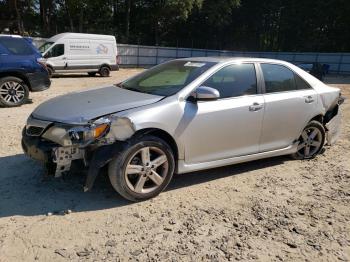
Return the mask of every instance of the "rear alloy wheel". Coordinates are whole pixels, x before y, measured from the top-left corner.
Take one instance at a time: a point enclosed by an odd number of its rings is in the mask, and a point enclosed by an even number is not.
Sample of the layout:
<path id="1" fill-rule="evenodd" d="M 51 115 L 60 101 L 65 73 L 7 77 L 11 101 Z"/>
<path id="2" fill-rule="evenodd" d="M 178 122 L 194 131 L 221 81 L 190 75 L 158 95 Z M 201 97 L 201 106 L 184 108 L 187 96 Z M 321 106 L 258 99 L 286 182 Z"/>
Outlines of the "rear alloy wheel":
<path id="1" fill-rule="evenodd" d="M 100 68 L 99 73 L 102 77 L 108 77 L 110 74 L 110 69 L 108 67 L 104 66 Z"/>
<path id="2" fill-rule="evenodd" d="M 10 107 L 14 107 L 19 106 L 25 103 L 27 100 L 29 96 L 29 90 L 27 86 L 21 79 L 14 77 L 7 77 L 0 79 L 0 104 L 1 106 Z"/>
<path id="3" fill-rule="evenodd" d="M 292 156 L 293 158 L 298 159 L 309 159 L 313 158 L 320 152 L 323 147 L 325 140 L 325 130 L 322 124 L 316 121 L 311 121 L 305 128 L 302 133 L 299 139 L 299 143 L 297 149 L 298 151 L 294 154 Z"/>
<path id="4" fill-rule="evenodd" d="M 152 136 L 148 136 L 141 139 L 137 140 L 128 148 L 116 156 L 109 165 L 109 177 L 112 185 L 118 193 L 127 199 L 133 201 L 139 201 L 151 198 L 157 195 L 167 186 L 171 179 L 174 171 L 174 159 L 173 154 L 169 146 L 162 140 Z"/>

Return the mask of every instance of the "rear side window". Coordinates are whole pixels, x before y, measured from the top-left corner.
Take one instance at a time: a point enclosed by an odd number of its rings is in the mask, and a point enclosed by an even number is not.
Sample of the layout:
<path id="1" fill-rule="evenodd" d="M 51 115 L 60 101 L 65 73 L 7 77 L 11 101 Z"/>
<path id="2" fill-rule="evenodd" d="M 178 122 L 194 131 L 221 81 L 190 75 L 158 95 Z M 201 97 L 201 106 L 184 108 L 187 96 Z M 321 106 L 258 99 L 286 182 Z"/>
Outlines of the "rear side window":
<path id="1" fill-rule="evenodd" d="M 270 93 L 297 90 L 296 82 L 294 78 L 294 72 L 284 66 L 272 64 L 261 64 L 261 66 L 263 73 L 265 83 L 266 93 Z"/>
<path id="2" fill-rule="evenodd" d="M 217 89 L 220 93 L 220 98 L 224 98 L 235 97 L 245 95 L 252 95 L 257 93 L 257 83 L 254 64 L 238 64 L 234 65 L 231 65 L 221 69 L 205 81 L 202 85 L 210 87 Z"/>
<path id="3" fill-rule="evenodd" d="M 309 89 L 311 89 L 311 87 L 308 83 L 299 76 L 295 74 L 294 77 L 295 75 L 295 79 L 296 85 L 298 90 Z"/>
<path id="4" fill-rule="evenodd" d="M 30 55 L 34 54 L 34 50 L 26 40 L 22 38 L 10 37 L 0 37 L 0 44 L 12 53 L 12 54 L 17 55 Z"/>
<path id="5" fill-rule="evenodd" d="M 64 53 L 64 44 L 58 44 L 54 46 L 53 45 L 52 49 L 49 50 L 45 56 L 45 58 L 53 57 L 57 57 L 63 55 Z"/>

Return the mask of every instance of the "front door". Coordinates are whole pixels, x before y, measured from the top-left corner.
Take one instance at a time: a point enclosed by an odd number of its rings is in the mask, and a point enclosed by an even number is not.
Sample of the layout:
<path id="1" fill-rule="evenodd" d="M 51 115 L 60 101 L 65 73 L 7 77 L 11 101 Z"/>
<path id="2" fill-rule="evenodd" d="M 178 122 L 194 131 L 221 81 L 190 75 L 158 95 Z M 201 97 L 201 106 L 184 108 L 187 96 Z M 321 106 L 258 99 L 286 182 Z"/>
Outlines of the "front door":
<path id="1" fill-rule="evenodd" d="M 49 64 L 52 65 L 55 71 L 66 70 L 67 68 L 67 60 L 65 54 L 65 45 L 63 44 L 56 44 L 50 48 L 47 52 L 44 57 L 48 59 Z"/>
<path id="2" fill-rule="evenodd" d="M 188 164 L 212 161 L 251 154 L 259 152 L 259 145 L 264 109 L 264 100 L 262 95 L 257 93 L 257 83 L 254 63 L 238 64 L 230 65 L 219 70 L 205 81 L 202 85 L 217 89 L 220 93 L 220 99 L 213 101 L 199 101 L 196 103 L 187 102 L 185 109 L 185 114 L 192 115 L 188 125 L 184 132 L 185 148 L 185 160 Z"/>

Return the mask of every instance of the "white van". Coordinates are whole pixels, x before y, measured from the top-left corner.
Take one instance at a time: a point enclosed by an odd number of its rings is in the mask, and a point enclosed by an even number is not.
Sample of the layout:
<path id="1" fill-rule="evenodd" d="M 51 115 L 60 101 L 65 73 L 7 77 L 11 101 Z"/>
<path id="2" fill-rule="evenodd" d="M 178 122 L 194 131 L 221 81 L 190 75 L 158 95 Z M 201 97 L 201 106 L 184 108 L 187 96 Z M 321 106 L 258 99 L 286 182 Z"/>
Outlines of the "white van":
<path id="1" fill-rule="evenodd" d="M 48 39 L 39 49 L 47 60 L 47 65 L 50 75 L 57 73 L 80 73 L 85 72 L 92 76 L 96 75 L 97 72 L 104 77 L 109 76 L 111 70 L 112 71 L 119 70 L 117 48 L 115 36 L 107 35 L 73 33 L 61 33 Z"/>

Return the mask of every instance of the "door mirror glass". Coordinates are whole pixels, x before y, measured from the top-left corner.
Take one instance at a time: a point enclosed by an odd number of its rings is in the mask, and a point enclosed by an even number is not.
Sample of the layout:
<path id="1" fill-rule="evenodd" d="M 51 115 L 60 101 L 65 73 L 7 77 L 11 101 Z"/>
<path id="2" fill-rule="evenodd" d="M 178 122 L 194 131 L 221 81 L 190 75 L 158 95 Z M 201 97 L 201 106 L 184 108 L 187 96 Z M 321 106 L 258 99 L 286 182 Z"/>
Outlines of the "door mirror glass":
<path id="1" fill-rule="evenodd" d="M 220 94 L 218 90 L 207 86 L 201 86 L 197 88 L 193 96 L 194 96 L 195 100 L 200 101 L 205 101 L 216 100 L 220 98 Z"/>

